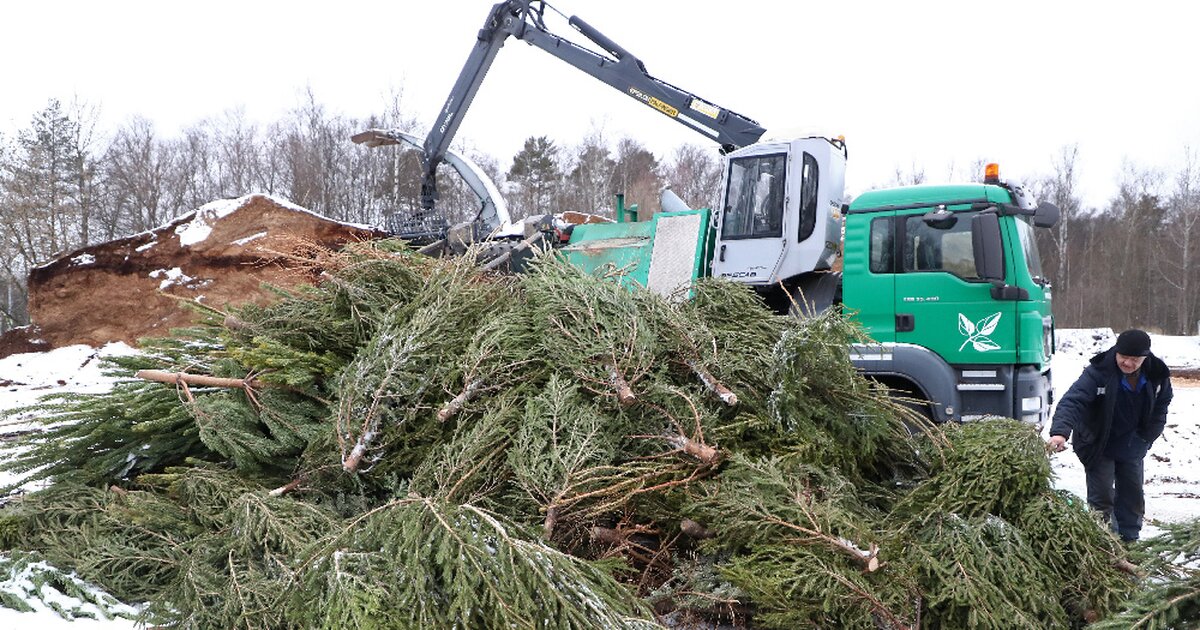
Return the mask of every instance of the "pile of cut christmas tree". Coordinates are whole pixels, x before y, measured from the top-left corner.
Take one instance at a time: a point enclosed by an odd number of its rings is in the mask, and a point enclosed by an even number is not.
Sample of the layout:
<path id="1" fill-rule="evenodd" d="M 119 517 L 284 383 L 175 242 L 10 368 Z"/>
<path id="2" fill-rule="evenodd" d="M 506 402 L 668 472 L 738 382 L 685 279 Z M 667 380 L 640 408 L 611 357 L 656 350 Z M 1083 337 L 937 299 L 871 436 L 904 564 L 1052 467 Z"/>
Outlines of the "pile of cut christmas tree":
<path id="1" fill-rule="evenodd" d="M 281 295 L 274 305 L 204 313 L 198 326 L 143 345 L 142 354 L 114 359 L 112 369 L 126 378 L 104 395 L 65 395 L 38 406 L 46 428 L 7 446 L 5 468 L 48 483 L 0 511 L 0 547 L 34 553 L 143 608 L 147 621 L 171 628 L 624 628 L 740 626 L 763 628 L 1068 628 L 1099 620 L 1112 624 L 1195 618 L 1196 580 L 1187 570 L 1154 581 L 1138 575 L 1125 550 L 1072 496 L 1052 489 L 1049 463 L 1040 438 L 1030 427 L 1004 420 L 931 427 L 853 370 L 844 347 L 861 334 L 835 313 L 803 320 L 772 316 L 743 286 L 707 280 L 692 287 L 688 299 L 672 300 L 583 273 L 546 254 L 520 276 L 485 275 L 467 258 L 433 259 L 385 242 L 299 254 L 322 280 L 317 287 Z"/>

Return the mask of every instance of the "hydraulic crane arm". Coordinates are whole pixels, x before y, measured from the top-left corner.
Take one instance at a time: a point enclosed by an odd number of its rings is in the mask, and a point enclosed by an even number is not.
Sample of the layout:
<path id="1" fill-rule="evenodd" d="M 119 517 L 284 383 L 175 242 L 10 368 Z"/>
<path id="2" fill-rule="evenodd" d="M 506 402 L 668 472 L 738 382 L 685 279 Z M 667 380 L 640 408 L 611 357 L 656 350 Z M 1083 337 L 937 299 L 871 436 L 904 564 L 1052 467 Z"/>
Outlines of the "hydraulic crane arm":
<path id="1" fill-rule="evenodd" d="M 422 197 L 422 209 L 431 212 L 437 199 L 435 173 L 498 51 L 510 35 L 547 52 L 666 115 L 700 132 L 719 143 L 725 152 L 755 143 L 766 131 L 754 120 L 720 107 L 648 74 L 640 60 L 579 18 L 571 16 L 568 23 L 609 54 L 597 53 L 549 32 L 543 22 L 543 14 L 548 5 L 542 0 L 507 0 L 494 5 L 478 34 L 476 43 L 424 143 Z"/>

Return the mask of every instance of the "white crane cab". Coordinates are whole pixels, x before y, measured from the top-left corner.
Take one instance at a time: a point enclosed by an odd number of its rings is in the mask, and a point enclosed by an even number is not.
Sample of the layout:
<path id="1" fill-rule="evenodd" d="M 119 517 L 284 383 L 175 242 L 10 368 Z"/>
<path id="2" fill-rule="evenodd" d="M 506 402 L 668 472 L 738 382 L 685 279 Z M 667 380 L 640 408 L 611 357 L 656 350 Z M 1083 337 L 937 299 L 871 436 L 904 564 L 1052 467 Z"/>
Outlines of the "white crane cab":
<path id="1" fill-rule="evenodd" d="M 716 233 L 712 264 L 712 275 L 754 285 L 773 285 L 809 272 L 830 269 L 838 254 L 840 243 L 846 152 L 842 138 L 807 137 L 788 141 L 758 143 L 727 154 L 719 211 L 714 214 Z"/>

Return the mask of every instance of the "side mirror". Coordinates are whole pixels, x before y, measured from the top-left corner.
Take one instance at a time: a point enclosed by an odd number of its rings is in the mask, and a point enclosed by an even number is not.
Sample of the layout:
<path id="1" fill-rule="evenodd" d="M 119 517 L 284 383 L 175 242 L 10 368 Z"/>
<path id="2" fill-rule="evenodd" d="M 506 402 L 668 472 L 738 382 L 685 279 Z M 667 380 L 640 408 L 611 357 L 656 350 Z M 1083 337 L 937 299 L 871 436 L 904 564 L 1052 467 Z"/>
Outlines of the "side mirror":
<path id="1" fill-rule="evenodd" d="M 1004 276 L 1004 258 L 1003 247 L 998 214 L 986 212 L 973 217 L 971 226 L 973 254 L 976 274 L 982 279 L 994 282 L 1003 282 Z"/>
<path id="2" fill-rule="evenodd" d="M 1047 202 L 1041 202 L 1037 207 L 1034 214 L 1033 223 L 1035 227 L 1050 228 L 1057 224 L 1061 215 L 1060 209 L 1054 204 Z"/>

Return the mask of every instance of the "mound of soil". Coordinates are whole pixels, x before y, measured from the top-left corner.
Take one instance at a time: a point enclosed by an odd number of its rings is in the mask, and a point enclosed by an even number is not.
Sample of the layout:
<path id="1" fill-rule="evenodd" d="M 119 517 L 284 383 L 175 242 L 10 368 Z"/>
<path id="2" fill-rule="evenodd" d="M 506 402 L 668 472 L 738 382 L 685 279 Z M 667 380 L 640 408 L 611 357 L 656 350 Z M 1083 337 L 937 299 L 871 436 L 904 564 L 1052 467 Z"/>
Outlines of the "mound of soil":
<path id="1" fill-rule="evenodd" d="M 76 344 L 99 346 L 116 340 L 134 344 L 141 338 L 166 335 L 170 329 L 192 323 L 195 314 L 182 303 L 193 301 L 220 309 L 231 303 L 268 300 L 270 296 L 263 283 L 289 288 L 312 280 L 311 275 L 299 272 L 285 255 L 301 243 L 335 248 L 349 242 L 381 238 L 387 234 L 369 227 L 337 223 L 282 200 L 258 194 L 237 199 L 213 202 L 158 229 L 118 240 L 78 249 L 32 271 L 29 278 L 29 313 L 37 333 L 25 332 L 24 337 L 42 342 L 40 350 Z M 16 338 L 10 345 L 25 347 Z"/>
<path id="2" fill-rule="evenodd" d="M 11 329 L 0 335 L 0 358 L 15 354 L 42 352 L 51 349 L 49 344 L 39 337 L 39 333 L 34 326 L 24 326 L 17 328 Z"/>

